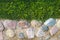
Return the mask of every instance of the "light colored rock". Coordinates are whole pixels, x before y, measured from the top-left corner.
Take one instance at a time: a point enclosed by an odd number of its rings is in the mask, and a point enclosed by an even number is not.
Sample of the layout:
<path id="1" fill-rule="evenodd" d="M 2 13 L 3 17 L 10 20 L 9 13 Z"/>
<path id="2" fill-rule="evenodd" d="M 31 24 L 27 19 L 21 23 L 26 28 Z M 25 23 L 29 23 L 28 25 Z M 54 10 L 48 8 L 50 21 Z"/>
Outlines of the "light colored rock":
<path id="1" fill-rule="evenodd" d="M 23 28 L 23 29 L 28 28 L 30 24 L 25 20 L 22 20 L 18 21 L 18 22 L 17 26 Z"/>
<path id="2" fill-rule="evenodd" d="M 39 27 L 43 24 L 42 23 L 41 21 L 33 20 L 31 22 L 31 26 L 34 27 Z"/>
<path id="3" fill-rule="evenodd" d="M 36 34 L 42 24 L 42 22 L 41 21 L 33 20 L 31 22 L 31 27 L 35 28 L 34 29 L 34 34 L 36 37 Z"/>
<path id="4" fill-rule="evenodd" d="M 56 26 L 59 30 L 60 28 L 60 20 L 58 20 L 56 24 Z"/>
<path id="5" fill-rule="evenodd" d="M 16 27 L 17 22 L 13 20 L 5 20 L 4 19 L 3 24 L 6 29 L 10 29 L 8 28 L 12 29 L 15 29 Z"/>
<path id="6" fill-rule="evenodd" d="M 3 31 L 4 28 L 2 22 L 0 20 L 0 31 Z"/>
<path id="7" fill-rule="evenodd" d="M 29 38 L 34 38 L 34 29 L 32 28 L 28 28 L 27 30 L 26 28 L 26 33 L 28 38 L 31 39 Z"/>
<path id="8" fill-rule="evenodd" d="M 9 37 L 14 37 L 15 34 L 13 30 L 9 29 L 6 30 L 6 35 Z"/>
<path id="9" fill-rule="evenodd" d="M 55 25 L 56 21 L 55 19 L 51 18 L 50 18 L 44 22 L 44 25 L 51 26 Z"/>
<path id="10" fill-rule="evenodd" d="M 45 36 L 45 32 L 42 30 L 41 29 L 41 28 L 37 31 L 36 36 L 39 37 Z"/>
<path id="11" fill-rule="evenodd" d="M 0 40 L 3 40 L 3 34 L 4 33 L 0 32 Z"/>
<path id="12" fill-rule="evenodd" d="M 58 28 L 54 26 L 54 28 L 53 26 L 50 30 L 51 37 L 52 36 L 57 33 L 55 32 L 58 32 Z"/>

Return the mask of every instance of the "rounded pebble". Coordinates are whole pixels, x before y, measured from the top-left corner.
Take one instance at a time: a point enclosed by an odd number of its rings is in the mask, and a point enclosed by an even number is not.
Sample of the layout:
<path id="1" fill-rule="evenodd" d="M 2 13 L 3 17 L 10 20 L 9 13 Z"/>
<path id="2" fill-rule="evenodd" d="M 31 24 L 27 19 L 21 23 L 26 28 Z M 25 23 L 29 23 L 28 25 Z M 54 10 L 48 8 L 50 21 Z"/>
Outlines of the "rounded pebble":
<path id="1" fill-rule="evenodd" d="M 9 37 L 14 37 L 14 35 L 15 35 L 13 30 L 9 29 L 6 30 L 6 35 Z"/>
<path id="2" fill-rule="evenodd" d="M 44 25 L 51 26 L 55 25 L 56 21 L 55 19 L 51 18 L 50 18 L 44 22 Z"/>

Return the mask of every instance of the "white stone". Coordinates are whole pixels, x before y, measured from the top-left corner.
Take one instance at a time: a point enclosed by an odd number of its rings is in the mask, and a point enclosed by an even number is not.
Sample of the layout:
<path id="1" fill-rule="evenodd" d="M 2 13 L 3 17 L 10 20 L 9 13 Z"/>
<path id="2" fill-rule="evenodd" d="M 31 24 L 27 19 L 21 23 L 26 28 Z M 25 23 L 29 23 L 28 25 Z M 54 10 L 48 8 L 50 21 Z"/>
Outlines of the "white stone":
<path id="1" fill-rule="evenodd" d="M 34 29 L 32 28 L 28 28 L 27 30 L 26 28 L 26 33 L 28 38 L 34 38 Z"/>
<path id="2" fill-rule="evenodd" d="M 6 35 L 9 37 L 14 37 L 15 34 L 13 30 L 9 29 L 6 30 Z"/>

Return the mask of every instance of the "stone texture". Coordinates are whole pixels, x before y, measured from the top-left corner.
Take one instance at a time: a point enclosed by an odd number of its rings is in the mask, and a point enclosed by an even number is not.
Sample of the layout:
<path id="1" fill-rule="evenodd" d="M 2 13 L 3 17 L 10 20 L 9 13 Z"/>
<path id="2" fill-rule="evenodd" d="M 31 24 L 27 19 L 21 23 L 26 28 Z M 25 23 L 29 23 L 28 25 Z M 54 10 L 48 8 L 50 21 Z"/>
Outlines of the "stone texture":
<path id="1" fill-rule="evenodd" d="M 5 20 L 4 19 L 3 24 L 6 29 L 15 29 L 16 27 L 16 23 L 17 25 L 16 21 L 12 20 L 14 21 L 10 20 Z"/>
<path id="2" fill-rule="evenodd" d="M 42 30 L 44 31 L 48 31 L 49 30 L 48 26 L 44 25 L 42 25 Z"/>
<path id="3" fill-rule="evenodd" d="M 37 37 L 40 37 L 45 36 L 45 32 L 42 30 L 40 28 L 36 34 Z"/>
<path id="4" fill-rule="evenodd" d="M 3 34 L 4 33 L 0 32 L 0 40 L 3 40 Z"/>
<path id="5" fill-rule="evenodd" d="M 44 22 L 44 25 L 51 26 L 55 25 L 56 21 L 55 19 L 51 18 L 50 18 Z"/>
<path id="6" fill-rule="evenodd" d="M 6 30 L 6 35 L 9 37 L 14 37 L 15 34 L 13 30 L 9 29 Z"/>
<path id="7" fill-rule="evenodd" d="M 53 26 L 50 30 L 50 34 L 52 35 L 56 34 L 57 31 L 58 33 L 58 28 L 54 26 L 54 28 Z"/>
<path id="8" fill-rule="evenodd" d="M 0 20 L 0 31 L 3 31 L 4 29 L 2 22 Z"/>
<path id="9" fill-rule="evenodd" d="M 26 33 L 29 39 L 30 38 L 34 38 L 34 29 L 32 28 L 28 28 L 27 30 L 26 28 Z"/>

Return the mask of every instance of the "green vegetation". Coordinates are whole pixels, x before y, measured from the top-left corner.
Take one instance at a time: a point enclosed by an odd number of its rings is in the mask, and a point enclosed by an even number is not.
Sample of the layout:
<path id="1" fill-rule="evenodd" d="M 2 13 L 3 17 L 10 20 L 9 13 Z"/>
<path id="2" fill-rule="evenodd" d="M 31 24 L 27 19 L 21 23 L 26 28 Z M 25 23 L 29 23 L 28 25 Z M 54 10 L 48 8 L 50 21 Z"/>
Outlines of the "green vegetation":
<path id="1" fill-rule="evenodd" d="M 0 18 L 5 19 L 12 19 L 16 20 L 23 19 L 30 20 L 35 19 L 45 21 L 47 19 L 52 17 L 53 18 L 60 18 L 60 0 L 0 0 Z"/>

